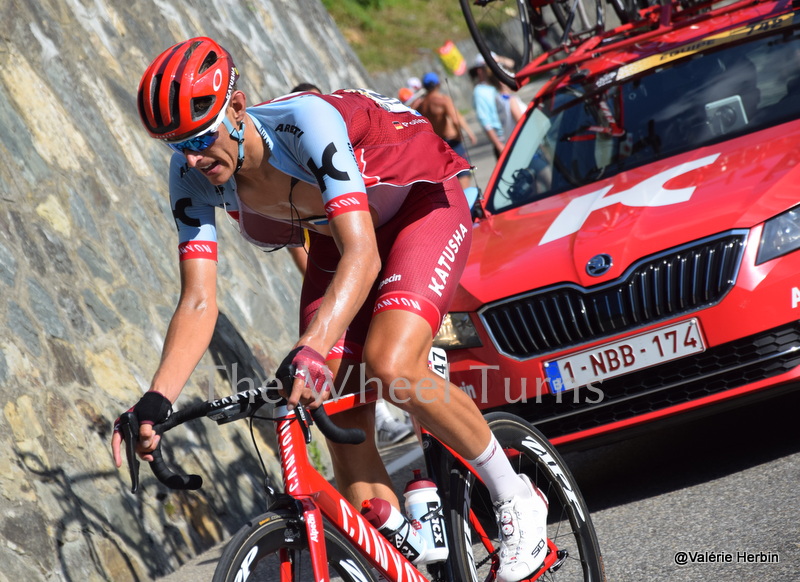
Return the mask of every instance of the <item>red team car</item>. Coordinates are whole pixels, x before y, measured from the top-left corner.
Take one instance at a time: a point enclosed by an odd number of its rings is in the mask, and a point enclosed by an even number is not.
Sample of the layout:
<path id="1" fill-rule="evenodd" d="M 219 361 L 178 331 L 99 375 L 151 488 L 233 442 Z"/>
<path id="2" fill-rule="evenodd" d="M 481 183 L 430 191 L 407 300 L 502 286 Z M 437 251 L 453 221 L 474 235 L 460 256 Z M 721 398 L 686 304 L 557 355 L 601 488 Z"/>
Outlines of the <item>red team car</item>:
<path id="1" fill-rule="evenodd" d="M 796 389 L 800 375 L 800 15 L 800 4 L 784 1 L 711 4 L 692 10 L 650 8 L 640 29 L 628 25 L 562 57 L 557 66 L 535 62 L 517 74 L 520 83 L 548 68 L 550 76 L 518 125 L 488 185 L 474 229 L 471 253 L 455 302 L 434 344 L 448 350 L 451 380 L 472 396 L 483 410 L 508 409 L 535 423 L 556 445 L 582 444 L 654 422 L 715 410 Z"/>

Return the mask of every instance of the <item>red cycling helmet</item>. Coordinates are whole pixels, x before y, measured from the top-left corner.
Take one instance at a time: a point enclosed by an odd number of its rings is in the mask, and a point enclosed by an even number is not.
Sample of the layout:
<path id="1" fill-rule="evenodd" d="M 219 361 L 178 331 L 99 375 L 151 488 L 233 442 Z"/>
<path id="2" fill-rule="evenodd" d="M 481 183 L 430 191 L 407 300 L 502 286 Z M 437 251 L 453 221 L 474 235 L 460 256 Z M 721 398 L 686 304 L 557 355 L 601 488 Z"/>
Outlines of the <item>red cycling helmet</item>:
<path id="1" fill-rule="evenodd" d="M 166 50 L 151 63 L 140 81 L 137 100 L 139 114 L 144 126 L 152 137 L 172 142 L 183 140 L 199 133 L 213 124 L 227 104 L 238 76 L 238 71 L 229 53 L 211 38 L 198 37 L 177 44 Z"/>

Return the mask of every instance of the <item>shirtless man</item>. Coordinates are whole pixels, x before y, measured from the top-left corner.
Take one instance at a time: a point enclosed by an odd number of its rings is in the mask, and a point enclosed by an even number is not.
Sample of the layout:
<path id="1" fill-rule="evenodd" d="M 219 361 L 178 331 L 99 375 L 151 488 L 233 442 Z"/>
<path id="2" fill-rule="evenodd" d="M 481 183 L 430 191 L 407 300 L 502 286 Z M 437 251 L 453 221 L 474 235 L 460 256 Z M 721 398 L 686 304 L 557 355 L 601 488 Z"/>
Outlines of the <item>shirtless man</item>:
<path id="1" fill-rule="evenodd" d="M 366 90 L 341 90 L 327 96 L 301 92 L 247 108 L 245 93 L 235 87 L 239 73 L 230 54 L 212 39 L 201 37 L 181 42 L 159 55 L 143 74 L 136 101 L 145 130 L 173 150 L 169 179 L 170 199 L 178 232 L 181 293 L 150 388 L 131 409 L 140 426 L 136 453 L 149 462 L 160 438 L 151 427 L 165 419 L 210 342 L 217 318 L 216 286 L 218 277 L 215 214 L 217 207 L 237 218 L 242 236 L 261 247 L 301 246 L 303 229 L 310 231 L 311 243 L 300 303 L 300 338 L 280 366 L 277 377 L 294 376 L 284 385 L 290 410 L 301 402 L 318 407 L 326 380 L 340 388 L 349 366 L 364 366 L 366 377 L 396 387 L 397 404 L 471 464 L 491 494 L 502 533 L 498 582 L 516 582 L 529 576 L 545 559 L 547 502 L 525 474 L 517 476 L 472 398 L 428 369 L 427 359 L 432 340 L 449 305 L 465 263 L 471 237 L 471 216 L 456 175 L 469 165 L 434 134 L 427 119 L 397 101 Z M 329 444 L 337 487 L 358 508 L 363 500 L 378 496 L 400 506 L 373 438 L 358 445 Z M 374 408 L 362 407 L 336 415 L 336 423 L 374 433 Z M 116 466 L 122 465 L 118 422 L 111 443 Z"/>
<path id="2" fill-rule="evenodd" d="M 467 134 L 473 146 L 477 143 L 476 137 L 450 97 L 440 92 L 440 81 L 438 75 L 432 71 L 423 76 L 423 85 L 427 93 L 411 106 L 430 120 L 434 132 L 445 140 L 455 152 L 467 160 L 467 153 L 463 142 L 462 131 Z M 466 188 L 470 185 L 471 179 L 469 170 L 458 174 L 462 188 Z"/>

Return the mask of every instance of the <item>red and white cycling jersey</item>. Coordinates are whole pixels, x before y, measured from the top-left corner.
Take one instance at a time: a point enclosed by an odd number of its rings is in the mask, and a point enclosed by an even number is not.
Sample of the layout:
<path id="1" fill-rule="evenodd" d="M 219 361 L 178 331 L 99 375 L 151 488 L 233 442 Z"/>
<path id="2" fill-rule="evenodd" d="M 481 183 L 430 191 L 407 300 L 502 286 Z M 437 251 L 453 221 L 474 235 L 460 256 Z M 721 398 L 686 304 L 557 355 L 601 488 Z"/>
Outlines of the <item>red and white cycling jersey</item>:
<path id="1" fill-rule="evenodd" d="M 434 335 L 452 298 L 468 253 L 472 228 L 468 205 L 456 176 L 470 165 L 434 133 L 428 120 L 399 102 L 364 90 L 345 90 L 323 96 L 308 93 L 286 96 L 248 109 L 249 118 L 271 151 L 269 163 L 291 177 L 318 186 L 327 214 L 316 219 L 320 225 L 340 213 L 355 210 L 372 210 L 376 217 L 376 233 L 383 269 L 369 297 L 329 357 L 358 358 L 373 314 L 398 309 L 418 314 L 428 323 Z M 299 246 L 304 242 L 301 226 L 255 212 L 238 200 L 235 179 L 215 188 L 199 171 L 186 167 L 184 155 L 174 155 L 170 172 L 170 192 L 173 212 L 178 229 L 181 259 L 217 259 L 215 209 L 220 206 L 238 221 L 241 234 L 255 244 L 266 247 Z M 332 237 L 312 232 L 311 248 L 301 301 L 300 324 L 302 333 L 315 313 L 334 273 L 340 254 Z"/>
<path id="2" fill-rule="evenodd" d="M 343 90 L 325 96 L 309 93 L 294 94 L 248 108 L 249 118 L 271 151 L 269 164 L 297 179 L 318 186 L 326 209 L 326 217 L 320 217 L 317 223 L 323 223 L 339 213 L 351 210 L 372 208 L 377 214 L 379 226 L 391 219 L 401 206 L 412 184 L 421 182 L 440 183 L 468 168 L 468 164 L 456 154 L 434 133 L 428 120 L 396 100 L 364 90 Z M 172 210 L 178 230 L 181 259 L 206 258 L 217 260 L 215 208 L 224 208 L 239 224 L 242 235 L 255 244 L 268 247 L 297 246 L 302 244 L 302 230 L 297 225 L 257 213 L 242 203 L 237 196 L 235 178 L 220 186 L 212 186 L 198 170 L 187 168 L 184 155 L 174 154 L 170 169 L 170 194 Z"/>

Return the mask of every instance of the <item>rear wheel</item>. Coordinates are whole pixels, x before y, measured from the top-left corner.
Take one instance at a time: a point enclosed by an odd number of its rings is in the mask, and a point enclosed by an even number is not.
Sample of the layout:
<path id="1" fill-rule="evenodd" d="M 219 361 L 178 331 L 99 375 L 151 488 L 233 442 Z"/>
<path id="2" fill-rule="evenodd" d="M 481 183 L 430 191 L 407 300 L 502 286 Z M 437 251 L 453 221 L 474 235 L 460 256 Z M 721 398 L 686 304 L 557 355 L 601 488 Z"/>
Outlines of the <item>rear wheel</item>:
<path id="1" fill-rule="evenodd" d="M 228 543 L 217 566 L 212 582 L 314 582 L 305 529 L 296 517 L 281 513 L 271 512 L 257 517 L 244 526 Z M 329 528 L 324 528 L 330 580 L 345 582 L 375 582 L 380 579 L 363 557 L 354 550 L 340 533 Z"/>
<path id="2" fill-rule="evenodd" d="M 605 580 L 601 555 L 597 538 L 587 507 L 574 479 L 564 461 L 545 437 L 528 423 L 516 416 L 504 413 L 489 413 L 486 418 L 491 429 L 517 472 L 527 474 L 531 480 L 549 499 L 547 534 L 550 540 L 557 546 L 559 553 L 566 552 L 558 569 L 546 572 L 537 580 L 600 582 Z M 488 578 L 499 547 L 499 538 L 494 510 L 486 488 L 464 466 L 458 465 L 451 470 L 449 525 L 450 541 L 454 567 L 459 570 L 458 579 L 463 582 L 482 582 Z"/>

